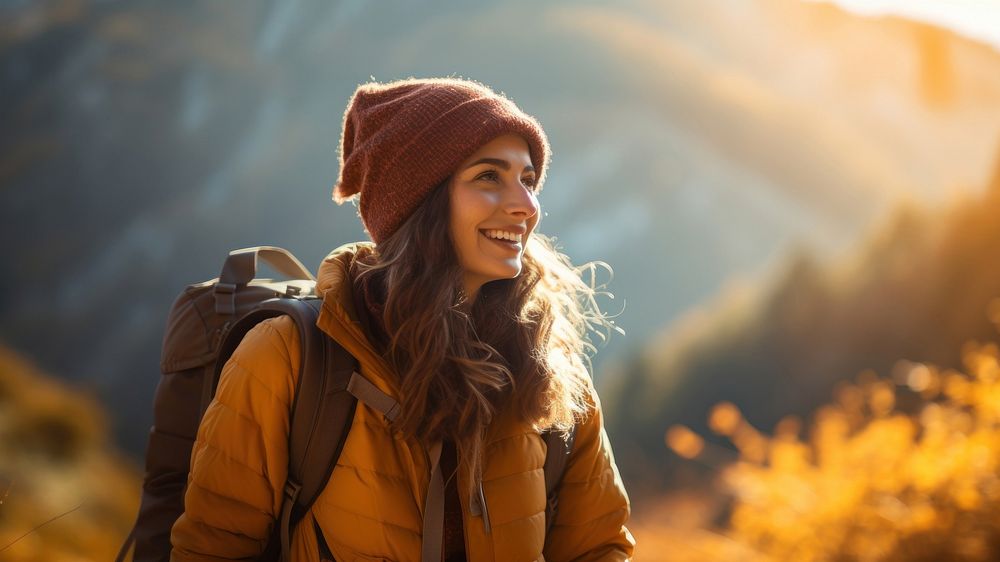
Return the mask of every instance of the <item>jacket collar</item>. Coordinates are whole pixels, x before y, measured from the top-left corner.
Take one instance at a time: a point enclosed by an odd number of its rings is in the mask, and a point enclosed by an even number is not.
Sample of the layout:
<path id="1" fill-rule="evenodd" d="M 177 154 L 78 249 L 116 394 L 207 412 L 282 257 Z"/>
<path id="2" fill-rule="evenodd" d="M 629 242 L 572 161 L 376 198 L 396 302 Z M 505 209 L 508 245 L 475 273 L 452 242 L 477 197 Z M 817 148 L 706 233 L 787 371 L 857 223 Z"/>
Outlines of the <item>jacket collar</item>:
<path id="1" fill-rule="evenodd" d="M 345 244 L 331 251 L 324 259 L 318 268 L 316 292 L 324 300 L 317 323 L 318 327 L 337 341 L 358 360 L 361 366 L 361 373 L 382 391 L 398 401 L 399 397 L 398 377 L 394 374 L 392 369 L 376 349 L 361 323 L 359 315 L 368 313 L 356 309 L 353 291 L 353 281 L 350 274 L 354 260 L 369 255 L 374 249 L 374 243 L 361 241 Z"/>

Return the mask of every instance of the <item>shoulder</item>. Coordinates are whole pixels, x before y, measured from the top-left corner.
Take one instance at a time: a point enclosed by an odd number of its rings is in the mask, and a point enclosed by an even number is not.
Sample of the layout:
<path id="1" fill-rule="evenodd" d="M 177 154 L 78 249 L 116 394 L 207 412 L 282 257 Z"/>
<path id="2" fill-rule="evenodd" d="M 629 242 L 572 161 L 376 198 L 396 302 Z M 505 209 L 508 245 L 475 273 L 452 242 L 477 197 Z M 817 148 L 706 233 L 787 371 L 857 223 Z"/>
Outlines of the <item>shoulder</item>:
<path id="1" fill-rule="evenodd" d="M 263 320 L 250 329 L 240 342 L 232 356 L 237 361 L 249 361 L 253 363 L 267 359 L 279 359 L 291 364 L 297 361 L 301 346 L 298 328 L 294 320 L 285 314 Z"/>
<path id="2" fill-rule="evenodd" d="M 301 345 L 298 328 L 294 320 L 285 314 L 260 321 L 247 332 L 225 365 L 220 382 L 220 392 L 227 378 L 250 378 L 255 379 L 274 392 L 282 395 L 289 394 L 296 382 L 301 360 Z"/>
<path id="3" fill-rule="evenodd" d="M 601 423 L 603 415 L 601 401 L 596 386 L 585 369 L 582 374 L 576 375 L 580 378 L 581 394 L 580 401 L 583 411 L 577 421 L 578 425 Z"/>
<path id="4" fill-rule="evenodd" d="M 262 321 L 255 325 L 242 340 L 240 347 L 245 343 L 252 342 L 253 347 L 270 347 L 276 350 L 284 350 L 289 351 L 300 346 L 298 328 L 295 322 L 290 316 L 280 315 Z"/>

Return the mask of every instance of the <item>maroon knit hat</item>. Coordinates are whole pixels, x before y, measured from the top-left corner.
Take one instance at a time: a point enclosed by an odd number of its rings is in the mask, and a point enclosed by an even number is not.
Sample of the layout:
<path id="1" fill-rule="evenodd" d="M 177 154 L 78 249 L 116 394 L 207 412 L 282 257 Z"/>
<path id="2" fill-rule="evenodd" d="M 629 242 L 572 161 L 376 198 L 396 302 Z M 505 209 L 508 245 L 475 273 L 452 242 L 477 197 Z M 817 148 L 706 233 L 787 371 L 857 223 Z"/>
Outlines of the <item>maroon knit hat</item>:
<path id="1" fill-rule="evenodd" d="M 344 116 L 340 148 L 340 172 L 332 197 L 339 205 L 360 192 L 359 213 L 364 226 L 376 245 L 393 234 L 419 206 L 427 195 L 453 173 L 458 165 L 484 144 L 505 133 L 519 133 L 527 143 L 540 191 L 550 156 L 548 140 L 539 123 L 531 116 L 524 113 L 510 100 L 478 82 L 454 78 L 408 79 L 384 84 L 373 82 L 360 85 L 351 98 Z"/>

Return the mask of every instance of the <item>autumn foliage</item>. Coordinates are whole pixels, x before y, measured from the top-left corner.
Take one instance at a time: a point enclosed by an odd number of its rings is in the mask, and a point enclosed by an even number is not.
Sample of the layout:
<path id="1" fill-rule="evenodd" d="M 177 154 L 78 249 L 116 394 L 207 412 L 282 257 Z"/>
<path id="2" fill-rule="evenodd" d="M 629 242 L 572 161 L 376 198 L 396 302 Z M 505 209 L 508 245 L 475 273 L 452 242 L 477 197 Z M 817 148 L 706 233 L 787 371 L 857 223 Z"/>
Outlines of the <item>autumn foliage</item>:
<path id="1" fill-rule="evenodd" d="M 93 398 L 45 374 L 29 361 L 0 344 L 0 560 L 7 562 L 113 560 L 137 512 L 141 485 L 140 472 L 109 441 L 106 416 Z"/>
<path id="2" fill-rule="evenodd" d="M 785 417 L 769 436 L 753 427 L 732 403 L 720 403 L 709 413 L 709 426 L 734 445 L 736 458 L 720 471 L 721 482 L 731 501 L 724 528 L 684 534 L 659 533 L 640 522 L 636 532 L 640 545 L 639 560 L 716 560 L 737 555 L 741 560 L 780 561 L 906 561 L 911 562 L 988 561 L 1000 558 L 1000 350 L 996 344 L 971 341 L 962 350 L 963 370 L 938 369 L 934 365 L 901 361 L 887 378 L 868 371 L 838 386 L 834 400 L 816 411 L 806 432 L 796 417 Z M 724 447 L 711 443 L 684 426 L 672 426 L 666 433 L 667 445 L 680 456 L 695 460 L 725 455 Z"/>

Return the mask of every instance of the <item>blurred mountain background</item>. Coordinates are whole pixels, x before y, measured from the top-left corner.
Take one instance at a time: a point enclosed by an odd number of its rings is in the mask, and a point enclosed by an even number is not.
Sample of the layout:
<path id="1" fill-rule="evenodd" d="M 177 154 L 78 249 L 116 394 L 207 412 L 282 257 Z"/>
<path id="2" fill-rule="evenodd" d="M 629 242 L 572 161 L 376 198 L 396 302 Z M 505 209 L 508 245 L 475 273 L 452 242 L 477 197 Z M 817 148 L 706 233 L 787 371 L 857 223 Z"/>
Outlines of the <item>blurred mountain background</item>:
<path id="1" fill-rule="evenodd" d="M 709 411 L 720 402 L 734 403 L 753 426 L 771 432 L 787 414 L 808 420 L 812 412 L 835 396 L 841 383 L 864 373 L 878 374 L 905 387 L 914 365 L 930 364 L 940 369 L 960 369 L 968 342 L 996 342 L 1000 291 L 1000 262 L 992 258 L 1000 253 L 1000 156 L 998 152 L 994 176 L 984 193 L 969 195 L 943 209 L 902 206 L 857 251 L 836 262 L 819 263 L 809 254 L 795 254 L 772 283 L 757 286 L 733 285 L 647 340 L 645 348 L 606 370 L 606 400 L 618 454 L 637 461 L 625 464 L 623 471 L 635 470 L 629 480 L 654 492 L 700 482 L 706 471 L 674 462 L 678 458 L 663 447 L 665 429 L 675 424 L 687 424 L 701 434 L 709 433 Z"/>
<path id="2" fill-rule="evenodd" d="M 613 300 L 603 303 L 627 333 L 603 347 L 593 361 L 620 467 L 638 506 L 645 490 L 662 491 L 690 477 L 664 445 L 664 431 L 674 422 L 701 429 L 710 407 L 721 399 L 738 404 L 751 422 L 767 427 L 788 412 L 805 415 L 828 398 L 837 381 L 869 368 L 885 374 L 899 359 L 954 364 L 965 339 L 994 337 L 983 305 L 1000 287 L 992 257 L 1000 149 L 1000 54 L 996 47 L 929 23 L 892 16 L 864 17 L 828 3 L 789 0 L 568 2 L 381 2 L 186 3 L 63 1 L 0 4 L 0 235 L 11 254 L 0 265 L 0 341 L 108 408 L 108 432 L 137 463 L 144 451 L 166 312 L 185 284 L 216 277 L 229 249 L 262 244 L 286 246 L 313 269 L 333 246 L 364 238 L 355 208 L 330 202 L 343 110 L 358 83 L 415 76 L 460 75 L 502 90 L 544 125 L 554 150 L 539 230 L 556 236 L 575 263 L 601 259 L 614 267 Z"/>

